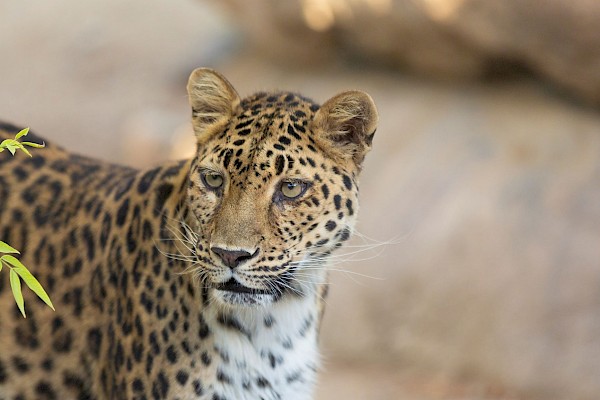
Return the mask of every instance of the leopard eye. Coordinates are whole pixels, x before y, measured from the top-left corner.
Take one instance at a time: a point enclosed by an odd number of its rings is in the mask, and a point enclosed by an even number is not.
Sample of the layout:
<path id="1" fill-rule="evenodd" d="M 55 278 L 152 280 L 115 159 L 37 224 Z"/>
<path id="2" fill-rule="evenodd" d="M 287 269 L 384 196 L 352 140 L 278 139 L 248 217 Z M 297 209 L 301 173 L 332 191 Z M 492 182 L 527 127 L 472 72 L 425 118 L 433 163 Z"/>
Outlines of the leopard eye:
<path id="1" fill-rule="evenodd" d="M 281 193 L 285 199 L 290 200 L 295 199 L 301 196 L 305 191 L 307 187 L 307 184 L 303 182 L 297 181 L 286 180 L 281 183 L 280 190 Z"/>
<path id="2" fill-rule="evenodd" d="M 215 172 L 207 172 L 203 174 L 201 174 L 203 182 L 207 188 L 214 190 L 218 189 L 222 187 L 224 181 L 223 177 L 219 174 Z"/>

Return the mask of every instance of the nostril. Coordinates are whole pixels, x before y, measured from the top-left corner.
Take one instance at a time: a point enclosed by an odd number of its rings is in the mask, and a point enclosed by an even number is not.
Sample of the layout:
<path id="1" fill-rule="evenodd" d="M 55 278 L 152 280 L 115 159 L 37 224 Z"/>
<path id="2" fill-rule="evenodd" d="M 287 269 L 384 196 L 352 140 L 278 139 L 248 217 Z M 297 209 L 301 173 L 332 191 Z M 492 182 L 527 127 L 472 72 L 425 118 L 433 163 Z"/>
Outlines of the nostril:
<path id="1" fill-rule="evenodd" d="M 210 248 L 224 263 L 227 267 L 231 268 L 235 268 L 241 263 L 247 260 L 252 258 L 258 254 L 258 248 L 252 253 L 248 251 L 241 249 L 235 250 L 231 250 L 215 246 Z"/>

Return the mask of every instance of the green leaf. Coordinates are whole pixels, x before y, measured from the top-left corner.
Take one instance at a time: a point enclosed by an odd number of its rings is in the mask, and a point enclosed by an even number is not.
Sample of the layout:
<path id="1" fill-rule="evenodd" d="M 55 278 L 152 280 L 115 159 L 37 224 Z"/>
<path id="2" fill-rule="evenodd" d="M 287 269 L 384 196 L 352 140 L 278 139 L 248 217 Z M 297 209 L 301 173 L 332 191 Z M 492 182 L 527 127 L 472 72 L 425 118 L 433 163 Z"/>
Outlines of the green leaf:
<path id="1" fill-rule="evenodd" d="M 24 302 L 21 289 L 21 285 L 19 277 L 13 268 L 10 271 L 10 283 L 14 298 L 16 303 L 24 318 L 26 318 L 24 307 Z"/>
<path id="2" fill-rule="evenodd" d="M 27 151 L 23 144 L 18 141 L 14 139 L 7 139 L 2 142 L 1 146 L 6 148 L 12 153 L 13 157 L 16 151 L 16 150 L 20 149 L 24 151 L 27 155 L 31 156 L 31 155 L 28 150 Z"/>
<path id="3" fill-rule="evenodd" d="M 30 289 L 43 301 L 53 310 L 55 309 L 49 297 L 39 282 L 19 260 L 14 257 L 9 255 L 2 256 L 2 260 L 10 264 L 14 267 L 11 271 L 15 271 L 23 280 Z"/>
<path id="4" fill-rule="evenodd" d="M 20 142 L 24 145 L 31 147 L 37 148 L 41 148 L 45 147 L 45 143 L 39 144 L 38 143 L 30 142 L 24 141 L 26 142 Z"/>
<path id="5" fill-rule="evenodd" d="M 17 135 L 15 137 L 16 141 L 17 140 L 22 137 L 27 135 L 29 132 L 29 128 L 26 128 L 17 133 Z"/>
<path id="6" fill-rule="evenodd" d="M 20 149 L 26 154 L 30 157 L 32 157 L 31 153 L 21 144 Z"/>
<path id="7" fill-rule="evenodd" d="M 13 253 L 20 254 L 20 252 L 12 247 L 6 243 L 2 241 L 0 241 L 0 253 Z"/>
<path id="8" fill-rule="evenodd" d="M 0 259 L 5 262 L 11 265 L 15 268 L 17 268 L 21 267 L 25 268 L 25 267 L 18 259 L 11 255 L 5 255 L 0 258 Z"/>
<path id="9" fill-rule="evenodd" d="M 36 278 L 24 267 L 22 268 L 16 268 L 12 270 L 16 272 L 23 280 L 30 289 L 43 301 L 54 311 L 56 311 L 48 295 L 45 291 L 42 286 Z"/>
<path id="10" fill-rule="evenodd" d="M 11 138 L 3 140 L 0 144 L 0 147 L 5 147 L 5 148 L 9 146 L 18 146 L 20 142 L 14 139 Z"/>

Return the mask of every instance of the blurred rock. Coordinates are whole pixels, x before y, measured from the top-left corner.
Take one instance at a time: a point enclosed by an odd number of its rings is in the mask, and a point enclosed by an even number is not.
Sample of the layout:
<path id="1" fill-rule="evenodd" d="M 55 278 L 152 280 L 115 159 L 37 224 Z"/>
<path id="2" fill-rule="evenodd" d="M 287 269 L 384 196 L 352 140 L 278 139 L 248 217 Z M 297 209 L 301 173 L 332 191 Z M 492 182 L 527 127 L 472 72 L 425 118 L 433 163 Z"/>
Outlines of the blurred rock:
<path id="1" fill-rule="evenodd" d="M 189 116 L 185 86 L 192 68 L 216 64 L 233 50 L 236 34 L 224 16 L 211 4 L 177 0 L 166 2 L 158 0 L 133 0 L 125 2 L 117 0 L 90 1 L 60 0 L 53 1 L 33 0 L 26 2 L 0 1 L 0 53 L 3 61 L 0 65 L 0 108 L 3 119 L 9 119 L 17 124 L 25 124 L 46 135 L 53 134 L 60 136 L 59 141 L 73 150 L 88 154 L 95 154 L 115 162 L 122 153 L 121 133 L 140 110 L 161 110 L 171 115 L 178 114 L 180 123 L 188 122 Z M 172 132 L 163 129 L 159 133 L 166 138 Z M 82 139 L 82 135 L 92 135 L 94 140 Z M 171 124 L 160 124 L 165 129 Z"/>
<path id="2" fill-rule="evenodd" d="M 192 157 L 195 153 L 196 145 L 191 124 L 187 122 L 182 123 L 182 112 L 171 112 L 161 109 L 149 107 L 134 113 L 124 121 L 119 137 L 119 159 L 126 160 L 128 164 L 136 166 L 153 166 L 166 159 L 180 159 Z"/>
<path id="3" fill-rule="evenodd" d="M 600 3 L 592 0 L 516 0 L 498 1 L 476 0 L 301 0 L 282 2 L 275 0 L 263 0 L 252 2 L 228 0 L 233 14 L 244 28 L 255 47 L 275 59 L 292 64 L 314 65 L 318 63 L 339 61 L 340 56 L 350 60 L 396 68 L 408 68 L 426 75 L 444 79 L 475 78 L 529 70 L 593 104 L 600 105 L 600 31 L 596 27 L 600 19 Z"/>
<path id="4" fill-rule="evenodd" d="M 361 207 L 359 231 L 384 242 L 393 242 L 359 254 L 367 260 L 342 266 L 351 272 L 332 272 L 332 284 L 323 343 L 329 357 L 355 362 L 386 360 L 392 365 L 438 371 L 458 379 L 481 379 L 520 391 L 536 399 L 599 399 L 600 395 L 600 213 L 600 115 L 565 105 L 523 85 L 502 85 L 489 90 L 428 88 L 399 83 L 388 88 L 390 95 L 372 91 L 383 118 L 361 181 Z M 378 244 L 370 240 L 356 240 L 354 245 Z"/>

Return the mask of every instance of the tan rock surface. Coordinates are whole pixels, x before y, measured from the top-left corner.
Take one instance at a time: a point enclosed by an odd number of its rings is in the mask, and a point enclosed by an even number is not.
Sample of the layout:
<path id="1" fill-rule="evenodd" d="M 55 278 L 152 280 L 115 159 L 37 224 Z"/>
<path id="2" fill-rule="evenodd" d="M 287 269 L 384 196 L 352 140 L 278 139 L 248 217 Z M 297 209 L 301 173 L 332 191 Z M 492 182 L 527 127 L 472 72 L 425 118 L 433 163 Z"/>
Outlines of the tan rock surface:
<path id="1" fill-rule="evenodd" d="M 474 78 L 510 73 L 513 68 L 524 69 L 595 105 L 600 105 L 600 32 L 597 28 L 600 18 L 600 3 L 588 0 L 505 0 L 499 1 L 477 0 L 298 0 L 282 2 L 277 0 L 260 0 L 249 2 L 238 0 L 228 0 L 233 14 L 259 52 L 288 64 L 312 65 L 316 62 L 336 62 L 342 57 L 368 64 L 410 70 L 419 74 L 443 79 Z"/>

